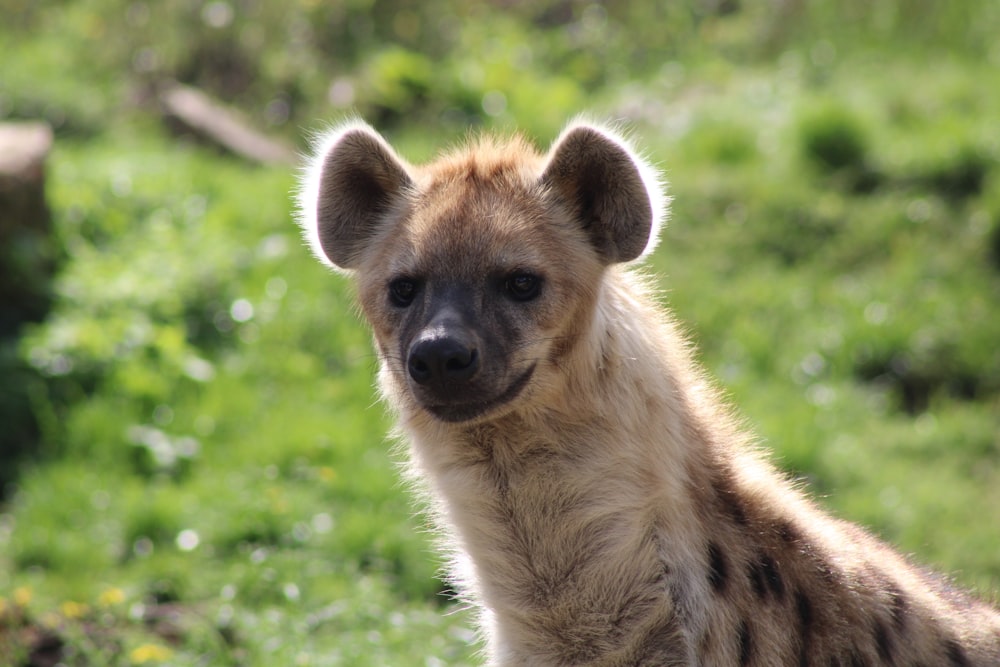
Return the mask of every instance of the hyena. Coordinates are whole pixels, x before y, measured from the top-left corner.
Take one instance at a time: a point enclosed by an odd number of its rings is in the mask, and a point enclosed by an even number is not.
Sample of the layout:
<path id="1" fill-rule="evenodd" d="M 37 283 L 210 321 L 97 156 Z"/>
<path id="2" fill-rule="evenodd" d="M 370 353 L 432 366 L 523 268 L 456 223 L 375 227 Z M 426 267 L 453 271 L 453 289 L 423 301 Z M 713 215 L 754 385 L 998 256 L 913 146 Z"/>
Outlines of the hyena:
<path id="1" fill-rule="evenodd" d="M 1000 665 L 1000 613 L 915 566 L 857 526 L 827 516 L 766 462 L 693 363 L 690 347 L 643 279 L 627 266 L 654 246 L 667 203 L 659 175 L 616 130 L 582 122 L 571 124 L 543 156 L 522 138 L 481 138 L 422 167 L 408 165 L 371 127 L 353 120 L 321 139 L 300 191 L 300 222 L 319 260 L 354 276 L 360 309 L 372 328 L 380 362 L 379 385 L 408 441 L 412 474 L 422 480 L 452 556 L 456 588 L 478 608 L 490 665 L 561 666 Z"/>

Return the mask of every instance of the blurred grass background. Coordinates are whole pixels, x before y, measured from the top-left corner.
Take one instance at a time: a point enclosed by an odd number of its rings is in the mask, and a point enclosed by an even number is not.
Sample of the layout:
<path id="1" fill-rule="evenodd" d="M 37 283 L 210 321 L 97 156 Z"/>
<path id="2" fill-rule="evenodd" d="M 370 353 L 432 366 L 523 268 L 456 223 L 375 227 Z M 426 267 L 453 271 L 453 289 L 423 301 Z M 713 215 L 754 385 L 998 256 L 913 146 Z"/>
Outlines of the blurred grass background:
<path id="1" fill-rule="evenodd" d="M 692 0 L 664 3 L 411 1 L 119 0 L 0 0 L 0 119 L 44 119 L 55 129 L 56 145 L 48 165 L 48 196 L 54 218 L 52 310 L 0 343 L 0 485 L 0 665 L 457 665 L 475 662 L 470 617 L 450 603 L 426 527 L 398 481 L 386 417 L 373 396 L 374 357 L 346 284 L 310 259 L 290 218 L 293 168 L 253 166 L 172 132 L 160 120 L 150 93 L 165 79 L 191 84 L 240 109 L 256 125 L 304 149 L 308 132 L 355 111 L 377 126 L 408 158 L 419 162 L 477 128 L 520 129 L 543 146 L 579 111 L 628 122 L 672 183 L 673 214 L 651 266 L 662 278 L 666 302 L 688 326 L 702 359 L 782 466 L 836 513 L 862 522 L 909 553 L 989 596 L 1000 588 L 1000 47 L 1000 5 L 989 0 L 780 1 Z"/>

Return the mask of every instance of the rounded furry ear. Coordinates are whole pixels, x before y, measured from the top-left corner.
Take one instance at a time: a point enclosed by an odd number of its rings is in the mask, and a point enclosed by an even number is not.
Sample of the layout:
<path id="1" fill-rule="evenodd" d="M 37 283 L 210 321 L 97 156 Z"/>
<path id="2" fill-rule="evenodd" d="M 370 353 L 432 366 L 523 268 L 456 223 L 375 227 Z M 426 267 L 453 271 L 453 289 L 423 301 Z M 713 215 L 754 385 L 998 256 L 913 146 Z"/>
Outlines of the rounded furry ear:
<path id="1" fill-rule="evenodd" d="M 316 151 L 306 168 L 298 197 L 300 225 L 316 256 L 322 261 L 342 270 L 355 269 L 361 253 L 394 207 L 401 201 L 412 184 L 408 166 L 376 131 L 362 121 L 350 121 L 321 136 L 316 143 Z"/>
<path id="2" fill-rule="evenodd" d="M 649 252 L 655 247 L 665 212 L 666 200 L 657 171 L 635 153 L 627 141 L 613 131 L 578 121 L 566 128 L 550 150 L 541 180 L 558 194 L 587 232 L 602 257 L 608 264 L 633 260 Z"/>

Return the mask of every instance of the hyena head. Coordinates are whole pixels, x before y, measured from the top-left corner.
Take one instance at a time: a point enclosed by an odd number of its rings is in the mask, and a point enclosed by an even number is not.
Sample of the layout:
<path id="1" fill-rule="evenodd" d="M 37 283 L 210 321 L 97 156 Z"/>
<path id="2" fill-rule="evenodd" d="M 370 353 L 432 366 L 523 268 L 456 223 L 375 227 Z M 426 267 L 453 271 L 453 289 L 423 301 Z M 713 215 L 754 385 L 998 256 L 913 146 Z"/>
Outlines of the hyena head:
<path id="1" fill-rule="evenodd" d="M 355 275 L 361 309 L 372 326 L 380 356 L 383 390 L 403 409 L 452 423 L 494 418 L 525 404 L 527 397 L 560 384 L 560 361 L 576 344 L 592 317 L 602 274 L 609 265 L 637 259 L 654 245 L 664 203 L 656 173 L 614 132 L 579 122 L 567 128 L 543 157 L 519 138 L 503 141 L 484 139 L 420 168 L 408 165 L 371 127 L 355 121 L 326 135 L 306 176 L 300 196 L 300 220 L 318 258 L 336 268 Z"/>

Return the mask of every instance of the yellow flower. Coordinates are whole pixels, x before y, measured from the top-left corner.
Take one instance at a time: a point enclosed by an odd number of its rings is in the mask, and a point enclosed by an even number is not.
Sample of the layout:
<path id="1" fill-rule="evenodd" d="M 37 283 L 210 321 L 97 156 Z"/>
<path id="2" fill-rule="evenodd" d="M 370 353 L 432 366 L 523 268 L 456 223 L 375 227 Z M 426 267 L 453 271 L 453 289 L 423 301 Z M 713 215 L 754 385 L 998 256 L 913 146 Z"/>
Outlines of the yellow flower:
<path id="1" fill-rule="evenodd" d="M 32 590 L 29 587 L 23 586 L 14 590 L 13 597 L 15 604 L 21 607 L 27 606 L 31 601 L 33 594 Z"/>
<path id="2" fill-rule="evenodd" d="M 328 483 L 335 480 L 337 475 L 335 469 L 329 466 L 323 466 L 319 468 L 318 473 L 321 480 Z"/>
<path id="3" fill-rule="evenodd" d="M 72 601 L 65 601 L 60 606 L 60 610 L 64 617 L 71 619 L 76 619 L 85 615 L 89 610 L 88 605 Z"/>
<path id="4" fill-rule="evenodd" d="M 144 664 L 150 662 L 161 662 L 169 659 L 173 653 L 170 648 L 157 644 L 143 644 L 134 649 L 130 653 L 130 658 L 133 663 L 138 664 Z"/>
<path id="5" fill-rule="evenodd" d="M 118 605 L 125 601 L 125 593 L 119 588 L 113 587 L 105 590 L 98 596 L 98 605 L 102 607 L 109 607 Z"/>

